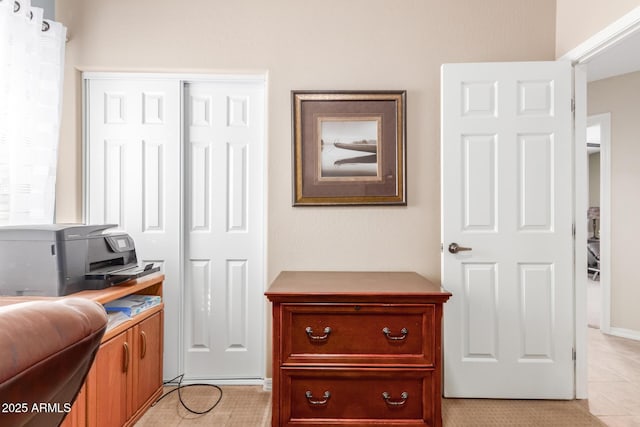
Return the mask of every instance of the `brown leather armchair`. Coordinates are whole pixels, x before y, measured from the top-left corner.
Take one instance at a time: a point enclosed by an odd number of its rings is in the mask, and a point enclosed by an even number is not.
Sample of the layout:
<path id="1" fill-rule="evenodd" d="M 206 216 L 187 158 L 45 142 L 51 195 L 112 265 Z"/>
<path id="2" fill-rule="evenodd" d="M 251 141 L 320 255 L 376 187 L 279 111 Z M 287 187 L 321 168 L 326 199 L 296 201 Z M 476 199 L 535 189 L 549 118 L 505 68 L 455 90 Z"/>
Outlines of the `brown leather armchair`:
<path id="1" fill-rule="evenodd" d="M 7 297 L 0 300 L 0 425 L 15 427 L 50 427 L 60 425 L 77 396 L 94 359 L 107 325 L 107 317 L 103 307 L 94 301 L 81 298 L 50 299 L 24 302 L 17 298 Z"/>

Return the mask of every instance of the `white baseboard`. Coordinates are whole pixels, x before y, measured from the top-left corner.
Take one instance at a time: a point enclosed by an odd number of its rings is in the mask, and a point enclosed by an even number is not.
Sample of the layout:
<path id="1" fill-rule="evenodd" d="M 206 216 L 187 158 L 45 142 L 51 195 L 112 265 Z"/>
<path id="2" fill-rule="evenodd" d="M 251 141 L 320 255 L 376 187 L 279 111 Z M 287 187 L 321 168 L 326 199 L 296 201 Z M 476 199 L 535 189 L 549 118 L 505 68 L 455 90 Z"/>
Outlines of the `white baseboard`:
<path id="1" fill-rule="evenodd" d="M 188 379 L 183 379 L 182 384 L 207 384 L 223 386 L 223 385 L 230 386 L 234 385 L 251 386 L 260 385 L 264 386 L 266 380 L 260 379 L 211 379 L 193 378 Z"/>
<path id="2" fill-rule="evenodd" d="M 635 340 L 640 341 L 640 331 L 638 331 L 622 328 L 611 327 L 608 332 L 608 334 L 619 337 Z"/>
<path id="3" fill-rule="evenodd" d="M 241 385 L 246 386 L 250 386 L 261 385 L 264 391 L 272 391 L 272 378 L 258 379 L 214 379 L 192 378 L 182 380 L 182 384 L 188 385 L 189 384 L 208 384 L 222 386 Z M 176 385 L 174 382 L 167 385 Z"/>

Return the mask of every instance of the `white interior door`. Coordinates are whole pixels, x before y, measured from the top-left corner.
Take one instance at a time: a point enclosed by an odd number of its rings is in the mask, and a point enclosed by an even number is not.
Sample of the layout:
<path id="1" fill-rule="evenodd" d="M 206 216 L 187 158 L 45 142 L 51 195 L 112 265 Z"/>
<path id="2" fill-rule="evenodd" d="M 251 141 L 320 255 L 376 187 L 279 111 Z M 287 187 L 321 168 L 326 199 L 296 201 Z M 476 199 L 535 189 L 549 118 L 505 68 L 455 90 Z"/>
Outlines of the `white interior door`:
<path id="1" fill-rule="evenodd" d="M 573 267 L 572 127 L 571 106 L 572 82 L 571 67 L 568 62 L 447 64 L 442 69 L 442 285 L 454 294 L 444 309 L 444 393 L 448 397 L 503 398 L 551 398 L 568 399 L 574 397 L 574 372 L 573 349 L 574 338 Z M 453 243 L 472 250 L 451 253 L 448 246 Z"/>
<path id="2" fill-rule="evenodd" d="M 264 374 L 264 320 L 263 315 L 264 269 L 263 265 L 264 205 L 263 189 L 264 85 L 247 83 L 238 84 L 195 82 L 185 86 L 185 148 L 186 152 L 185 197 L 185 377 L 189 379 L 214 379 L 262 378 Z"/>
<path id="3" fill-rule="evenodd" d="M 180 82 L 175 80 L 114 79 L 89 79 L 86 84 L 85 125 L 86 129 L 85 158 L 86 181 L 85 198 L 85 222 L 92 224 L 118 224 L 117 228 L 130 234 L 134 240 L 138 257 L 144 263 L 153 262 L 160 265 L 165 277 L 163 292 L 165 307 L 165 327 L 164 378 L 174 378 L 179 370 L 179 353 L 175 348 L 180 336 L 180 247 L 181 117 Z"/>

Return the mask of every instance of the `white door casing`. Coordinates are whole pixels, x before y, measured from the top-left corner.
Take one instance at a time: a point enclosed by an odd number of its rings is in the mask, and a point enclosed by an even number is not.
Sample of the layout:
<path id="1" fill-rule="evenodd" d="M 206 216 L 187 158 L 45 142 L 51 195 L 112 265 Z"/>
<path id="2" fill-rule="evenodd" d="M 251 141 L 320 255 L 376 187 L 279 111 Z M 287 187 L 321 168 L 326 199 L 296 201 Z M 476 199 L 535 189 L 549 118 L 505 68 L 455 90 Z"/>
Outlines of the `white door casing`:
<path id="1" fill-rule="evenodd" d="M 187 214 L 185 218 L 185 379 L 214 379 L 262 378 L 264 369 L 264 323 L 261 315 L 264 304 L 263 229 L 264 215 L 263 180 L 264 84 L 229 84 L 194 82 L 185 86 L 185 204 Z"/>
<path id="2" fill-rule="evenodd" d="M 611 163 L 611 113 L 588 116 L 587 121 L 588 126 L 598 126 L 600 135 L 600 198 L 599 202 L 600 210 L 600 218 L 598 226 L 599 230 L 600 246 L 600 291 L 601 295 L 600 320 L 600 330 L 605 333 L 611 334 L 611 259 L 610 255 L 611 249 Z M 620 336 L 617 332 L 613 334 Z"/>
<path id="3" fill-rule="evenodd" d="M 164 378 L 174 378 L 179 370 L 179 354 L 175 348 L 180 336 L 179 328 L 181 309 L 180 227 L 181 221 L 180 203 L 181 149 L 180 82 L 175 80 L 91 79 L 86 82 L 85 116 L 86 133 L 85 154 L 85 221 L 90 224 L 117 224 L 117 229 L 127 231 L 134 240 L 139 261 L 160 265 L 165 277 L 163 292 L 165 307 L 165 325 Z"/>
<path id="4" fill-rule="evenodd" d="M 593 67 L 599 68 L 594 72 L 601 76 L 603 70 L 609 76 L 627 73 L 629 69 L 628 55 L 619 55 L 633 45 L 635 37 L 640 29 L 640 7 L 636 7 L 558 59 L 574 63 L 575 77 L 574 81 L 576 110 L 575 119 L 575 141 L 576 151 L 575 155 L 576 165 L 586 164 L 587 158 L 584 140 L 580 134 L 585 135 L 587 108 L 586 91 L 587 73 L 590 81 L 593 76 Z M 578 214 L 576 218 L 576 278 L 583 277 L 576 284 L 576 325 L 584 331 L 576 330 L 576 389 L 577 398 L 587 398 L 587 365 L 586 276 L 586 256 L 583 249 L 587 242 L 586 221 L 579 213 L 585 209 L 587 199 L 585 187 L 584 191 L 577 191 L 575 210 Z M 601 238 L 601 274 L 607 274 L 607 265 L 610 242 Z M 604 210 L 610 201 L 603 199 L 601 209 L 601 232 L 606 236 L 605 227 L 610 226 Z M 585 183 L 587 178 L 586 166 L 578 166 L 575 172 L 575 183 Z M 606 330 L 610 301 L 603 301 L 603 320 L 601 329 Z M 629 338 L 627 331 L 617 330 L 609 327 L 610 334 Z M 603 288 L 603 299 L 607 298 L 606 283 L 609 279 L 600 277 Z M 601 151 L 601 161 L 604 161 L 603 153 Z"/>
<path id="5" fill-rule="evenodd" d="M 444 393 L 448 397 L 505 398 L 546 398 L 569 399 L 574 397 L 573 345 L 574 341 L 573 268 L 572 126 L 571 109 L 572 78 L 569 62 L 536 62 L 530 63 L 447 64 L 442 67 L 442 285 L 453 294 L 444 311 Z M 473 250 L 451 254 L 447 247 L 453 242 Z"/>
<path id="6" fill-rule="evenodd" d="M 581 215 L 580 212 L 586 212 L 588 205 L 588 197 L 586 185 L 587 175 L 587 165 L 586 134 L 587 90 L 586 67 L 582 65 L 573 65 L 573 89 L 574 103 L 573 122 L 574 132 L 573 136 L 574 158 L 573 166 L 574 188 L 574 288 L 575 326 L 575 399 L 587 399 L 588 378 L 587 371 L 587 282 L 586 278 L 587 264 L 587 254 L 584 249 L 587 241 L 587 215 Z"/>

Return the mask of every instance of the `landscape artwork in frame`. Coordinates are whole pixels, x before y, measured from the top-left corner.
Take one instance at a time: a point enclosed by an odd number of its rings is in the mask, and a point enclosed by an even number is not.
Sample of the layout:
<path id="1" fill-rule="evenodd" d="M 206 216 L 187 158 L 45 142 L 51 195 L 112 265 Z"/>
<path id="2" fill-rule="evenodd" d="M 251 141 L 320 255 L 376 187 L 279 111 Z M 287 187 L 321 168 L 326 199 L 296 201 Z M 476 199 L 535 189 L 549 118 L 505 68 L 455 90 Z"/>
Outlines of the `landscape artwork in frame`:
<path id="1" fill-rule="evenodd" d="M 294 206 L 315 205 L 406 205 L 405 164 L 405 113 L 406 91 L 343 92 L 328 91 L 292 91 L 293 112 Z"/>
<path id="2" fill-rule="evenodd" d="M 320 133 L 319 139 L 319 181 L 344 180 L 380 180 L 380 167 L 378 147 L 381 118 L 377 117 L 349 118 L 333 117 L 319 117 L 318 129 Z"/>

